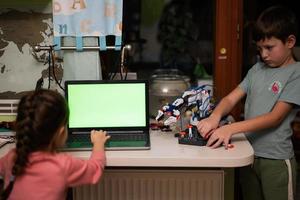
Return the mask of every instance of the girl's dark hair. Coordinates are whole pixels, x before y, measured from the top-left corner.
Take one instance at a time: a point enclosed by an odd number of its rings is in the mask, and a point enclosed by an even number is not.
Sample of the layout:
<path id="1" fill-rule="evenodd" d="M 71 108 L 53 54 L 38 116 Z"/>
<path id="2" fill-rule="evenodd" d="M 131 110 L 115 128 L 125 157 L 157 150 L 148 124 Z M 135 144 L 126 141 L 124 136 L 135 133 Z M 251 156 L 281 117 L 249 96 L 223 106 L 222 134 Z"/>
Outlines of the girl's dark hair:
<path id="1" fill-rule="evenodd" d="M 253 38 L 255 42 L 268 38 L 274 37 L 281 40 L 281 41 L 285 43 L 287 38 L 291 35 L 297 36 L 298 30 L 298 24 L 297 19 L 295 15 L 292 11 L 285 7 L 281 6 L 273 6 L 263 11 L 258 18 L 254 27 L 253 32 Z"/>
<path id="2" fill-rule="evenodd" d="M 32 152 L 39 150 L 47 149 L 52 141 L 59 128 L 67 122 L 68 118 L 68 108 L 65 99 L 58 92 L 50 90 L 39 90 L 30 92 L 21 98 L 18 106 L 16 122 L 15 126 L 16 136 L 16 158 L 15 163 L 12 169 L 12 174 L 17 177 L 23 173 L 28 161 L 28 155 Z M 50 149 L 53 151 L 55 149 Z"/>

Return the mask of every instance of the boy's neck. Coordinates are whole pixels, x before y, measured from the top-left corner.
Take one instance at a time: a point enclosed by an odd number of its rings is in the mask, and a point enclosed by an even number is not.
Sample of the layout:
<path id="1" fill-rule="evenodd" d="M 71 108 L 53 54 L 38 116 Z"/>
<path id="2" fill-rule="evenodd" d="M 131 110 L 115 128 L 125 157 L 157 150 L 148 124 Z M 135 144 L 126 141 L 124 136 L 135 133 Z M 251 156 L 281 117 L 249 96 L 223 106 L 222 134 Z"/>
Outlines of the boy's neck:
<path id="1" fill-rule="evenodd" d="M 292 64 L 296 63 L 296 61 L 293 56 L 289 56 L 291 57 L 287 58 L 285 62 L 276 68 L 279 68 L 286 67 Z"/>

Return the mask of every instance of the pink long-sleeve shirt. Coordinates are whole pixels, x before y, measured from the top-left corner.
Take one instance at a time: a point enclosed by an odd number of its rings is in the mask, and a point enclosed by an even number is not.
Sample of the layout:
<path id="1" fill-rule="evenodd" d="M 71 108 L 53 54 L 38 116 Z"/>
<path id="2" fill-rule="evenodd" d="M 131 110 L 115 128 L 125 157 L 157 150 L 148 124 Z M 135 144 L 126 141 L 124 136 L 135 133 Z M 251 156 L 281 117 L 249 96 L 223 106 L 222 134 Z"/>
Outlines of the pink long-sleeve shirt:
<path id="1" fill-rule="evenodd" d="M 66 199 L 67 188 L 70 187 L 86 184 L 94 184 L 98 182 L 103 172 L 106 161 L 104 151 L 93 151 L 89 160 L 81 160 L 64 153 L 57 153 L 53 154 L 45 152 L 35 152 L 30 154 L 28 166 L 27 166 L 23 175 L 16 178 L 14 186 L 9 198 L 11 200 L 42 200 L 60 200 Z M 4 178 L 5 188 L 8 184 L 11 176 L 11 171 L 14 161 L 15 149 L 13 149 L 0 159 L 0 175 Z"/>

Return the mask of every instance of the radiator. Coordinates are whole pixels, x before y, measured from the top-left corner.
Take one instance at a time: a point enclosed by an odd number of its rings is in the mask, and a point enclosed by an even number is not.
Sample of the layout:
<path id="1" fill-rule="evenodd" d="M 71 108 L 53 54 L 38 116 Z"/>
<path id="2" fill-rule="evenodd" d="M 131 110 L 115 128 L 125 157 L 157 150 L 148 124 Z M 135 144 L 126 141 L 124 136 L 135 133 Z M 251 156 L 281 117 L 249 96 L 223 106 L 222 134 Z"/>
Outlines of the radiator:
<path id="1" fill-rule="evenodd" d="M 73 189 L 73 199 L 76 200 L 223 200 L 224 192 L 224 171 L 220 170 L 118 170 L 113 169 L 109 170 L 106 170 L 99 184 L 78 187 Z"/>
<path id="2" fill-rule="evenodd" d="M 16 115 L 17 112 L 17 108 L 19 100 L 15 99 L 0 99 L 0 115 Z"/>

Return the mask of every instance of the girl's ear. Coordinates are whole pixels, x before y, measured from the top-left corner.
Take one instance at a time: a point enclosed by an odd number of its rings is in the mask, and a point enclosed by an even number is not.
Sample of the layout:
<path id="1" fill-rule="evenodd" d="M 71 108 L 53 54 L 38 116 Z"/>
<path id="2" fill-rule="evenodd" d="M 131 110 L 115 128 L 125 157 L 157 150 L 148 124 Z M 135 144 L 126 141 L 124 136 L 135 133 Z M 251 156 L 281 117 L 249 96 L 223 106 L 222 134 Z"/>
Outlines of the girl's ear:
<path id="1" fill-rule="evenodd" d="M 66 128 L 65 126 L 61 126 L 56 133 L 49 146 L 49 151 L 53 152 L 54 151 L 59 147 L 63 145 L 65 142 L 67 137 Z"/>
<path id="2" fill-rule="evenodd" d="M 65 128 L 67 127 L 64 126 L 60 127 L 58 131 L 58 135 L 64 134 L 65 130 Z"/>
<path id="3" fill-rule="evenodd" d="M 296 39 L 295 35 L 290 35 L 287 39 L 286 43 L 288 48 L 293 48 L 294 47 L 296 43 Z"/>

